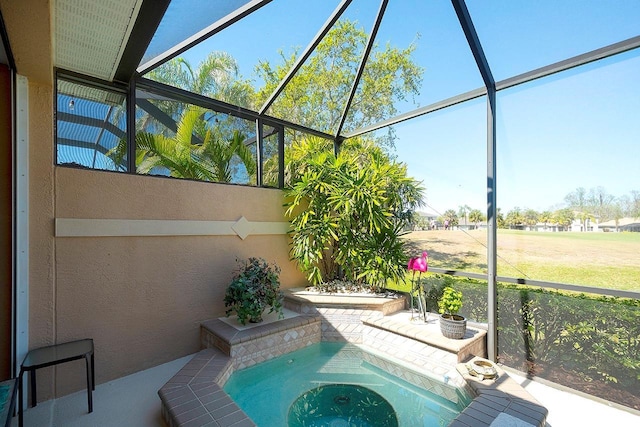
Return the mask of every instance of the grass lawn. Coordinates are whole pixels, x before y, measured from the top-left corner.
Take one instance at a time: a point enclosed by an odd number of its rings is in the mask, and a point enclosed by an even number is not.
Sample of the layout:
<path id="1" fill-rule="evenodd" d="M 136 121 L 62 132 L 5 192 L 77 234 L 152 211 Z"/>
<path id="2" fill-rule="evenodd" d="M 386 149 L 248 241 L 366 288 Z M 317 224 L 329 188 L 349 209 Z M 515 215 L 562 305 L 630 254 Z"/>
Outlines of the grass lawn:
<path id="1" fill-rule="evenodd" d="M 498 250 L 498 275 L 503 276 L 581 285 L 640 292 L 640 233 L 624 233 L 534 232 L 510 230 L 498 230 L 497 240 Z M 472 272 L 486 273 L 487 267 L 486 230 L 461 231 L 457 230 L 414 231 L 403 237 L 408 240 L 413 253 L 417 256 L 424 250 L 429 252 L 429 266 Z"/>

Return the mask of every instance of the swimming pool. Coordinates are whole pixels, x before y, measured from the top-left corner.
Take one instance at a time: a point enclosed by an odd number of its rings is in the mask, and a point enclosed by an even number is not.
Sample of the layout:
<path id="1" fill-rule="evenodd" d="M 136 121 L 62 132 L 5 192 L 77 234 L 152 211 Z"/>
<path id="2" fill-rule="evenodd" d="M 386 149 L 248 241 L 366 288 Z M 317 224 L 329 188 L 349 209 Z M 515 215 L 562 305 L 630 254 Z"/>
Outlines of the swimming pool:
<path id="1" fill-rule="evenodd" d="M 370 359 L 372 354 L 353 344 L 322 342 L 234 373 L 225 384 L 224 389 L 255 423 L 261 427 L 286 426 L 290 410 L 300 412 L 300 398 L 305 399 L 309 392 L 330 385 L 357 385 L 363 388 L 368 403 L 373 395 L 378 395 L 392 407 L 395 412 L 398 427 L 424 427 L 448 425 L 466 406 L 472 400 L 461 392 L 459 402 L 455 403 L 433 393 L 415 386 L 364 360 Z M 369 419 L 362 419 L 356 423 L 347 424 L 340 416 L 325 417 L 309 421 L 308 426 L 339 426 L 346 425 L 364 427 L 393 424 L 377 424 Z M 336 405 L 345 405 L 354 396 L 344 392 L 332 398 Z M 304 408 L 308 408 L 311 416 L 319 410 L 303 400 Z"/>

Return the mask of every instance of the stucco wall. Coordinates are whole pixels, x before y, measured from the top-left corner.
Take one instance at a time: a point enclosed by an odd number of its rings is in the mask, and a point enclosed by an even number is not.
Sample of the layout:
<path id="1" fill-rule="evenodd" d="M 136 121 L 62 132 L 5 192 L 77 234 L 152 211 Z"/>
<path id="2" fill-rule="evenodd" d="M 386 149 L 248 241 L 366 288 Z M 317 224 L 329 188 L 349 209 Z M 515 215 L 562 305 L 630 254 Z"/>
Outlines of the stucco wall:
<path id="1" fill-rule="evenodd" d="M 250 236 L 243 240 L 236 236 L 94 237 L 55 237 L 55 218 L 66 218 L 234 221 L 243 216 L 252 221 L 283 221 L 281 191 L 54 167 L 53 80 L 50 5 L 48 0 L 0 1 L 0 5 L 19 74 L 28 78 L 29 86 L 29 348 L 86 337 L 94 338 L 96 346 L 96 381 L 100 383 L 198 351 L 198 325 L 200 321 L 224 315 L 222 296 L 238 257 L 261 256 L 283 267 L 281 278 L 285 286 L 299 285 L 305 281 L 289 261 L 285 235 Z M 77 361 L 38 371 L 38 400 L 84 388 L 83 362 Z"/>
<path id="2" fill-rule="evenodd" d="M 56 338 L 55 309 L 53 214 L 54 210 L 53 195 L 53 121 L 52 102 L 53 72 L 51 58 L 51 34 L 50 3 L 46 0 L 32 0 L 22 1 L 0 0 L 0 5 L 7 30 L 10 46 L 16 63 L 17 73 L 28 78 L 29 138 L 29 288 L 29 349 L 53 343 Z M 38 382 L 39 396 L 43 399 L 50 397 L 54 381 L 51 369 L 46 369 L 38 372 Z"/>
<path id="3" fill-rule="evenodd" d="M 103 382 L 192 353 L 199 349 L 199 322 L 224 315 L 223 295 L 236 265 L 236 258 L 259 256 L 282 267 L 281 280 L 284 288 L 304 284 L 304 278 L 289 260 L 286 235 L 259 236 L 251 235 L 244 240 L 234 236 L 88 237 L 55 237 L 55 321 L 58 340 L 62 341 L 84 337 L 93 337 L 96 345 L 97 383 Z M 57 218 L 74 218 L 224 221 L 234 221 L 243 216 L 250 221 L 283 221 L 282 193 L 276 190 L 148 177 L 57 167 L 55 171 L 55 209 Z M 60 394 L 83 386 L 83 376 L 72 373 L 72 368 L 67 373 L 75 378 L 71 383 L 58 385 Z"/>

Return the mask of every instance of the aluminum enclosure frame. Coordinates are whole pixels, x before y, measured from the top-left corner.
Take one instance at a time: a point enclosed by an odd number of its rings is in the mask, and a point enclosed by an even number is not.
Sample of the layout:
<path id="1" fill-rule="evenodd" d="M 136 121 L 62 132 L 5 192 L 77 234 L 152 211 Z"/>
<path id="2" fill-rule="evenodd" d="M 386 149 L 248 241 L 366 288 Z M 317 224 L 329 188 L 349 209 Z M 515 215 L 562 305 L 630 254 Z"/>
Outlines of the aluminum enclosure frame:
<path id="1" fill-rule="evenodd" d="M 216 22 L 197 34 L 141 65 L 137 69 L 138 75 L 130 81 L 128 103 L 136 105 L 132 102 L 137 88 L 165 94 L 175 99 L 192 103 L 247 119 L 256 121 L 258 137 L 261 133 L 263 124 L 283 129 L 287 128 L 332 140 L 337 150 L 343 141 L 487 95 L 487 137 L 486 146 L 488 242 L 487 261 L 488 270 L 487 279 L 489 285 L 488 306 L 489 331 L 488 340 L 489 359 L 495 360 L 497 355 L 497 248 L 496 193 L 497 189 L 496 146 L 496 99 L 498 91 L 537 80 L 596 61 L 640 48 L 640 36 L 635 37 L 496 82 L 493 77 L 490 66 L 464 0 L 450 0 L 484 83 L 484 87 L 469 91 L 343 134 L 341 132 L 366 61 L 380 21 L 383 17 L 387 0 L 382 1 L 369 42 L 353 82 L 349 98 L 344 108 L 340 123 L 334 135 L 264 114 L 299 70 L 330 29 L 350 4 L 352 0 L 343 0 L 338 6 L 261 108 L 254 111 L 145 79 L 139 76 L 159 66 L 207 38 L 228 27 L 272 0 L 253 0 L 246 5 Z M 284 151 L 284 140 L 282 135 L 278 142 L 282 163 Z M 281 187 L 285 183 L 281 175 L 278 180 Z M 282 164 L 279 171 L 283 174 Z M 127 126 L 130 133 L 132 126 Z"/>
<path id="2" fill-rule="evenodd" d="M 464 0 L 452 0 L 452 4 L 484 82 L 487 93 L 487 223 L 488 227 L 487 246 L 487 266 L 488 302 L 487 316 L 488 320 L 487 343 L 488 358 L 493 361 L 497 361 L 498 348 L 497 343 L 497 328 L 498 324 L 497 305 L 497 246 L 496 165 L 496 85 L 490 68 Z"/>

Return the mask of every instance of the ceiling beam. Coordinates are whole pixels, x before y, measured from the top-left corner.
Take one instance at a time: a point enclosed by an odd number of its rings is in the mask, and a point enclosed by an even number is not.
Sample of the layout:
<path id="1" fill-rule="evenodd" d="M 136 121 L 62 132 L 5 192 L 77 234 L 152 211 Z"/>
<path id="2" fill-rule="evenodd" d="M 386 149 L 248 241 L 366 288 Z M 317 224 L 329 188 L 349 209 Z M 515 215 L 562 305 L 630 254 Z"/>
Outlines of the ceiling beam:
<path id="1" fill-rule="evenodd" d="M 467 8 L 464 0 L 451 0 L 461 26 L 473 55 L 486 87 L 491 88 L 495 88 L 495 82 L 489 65 L 478 36 Z"/>
<path id="2" fill-rule="evenodd" d="M 84 116 L 58 111 L 56 115 L 57 120 L 69 123 L 72 123 L 106 130 L 118 138 L 121 139 L 126 137 L 126 132 L 115 125 L 106 120 L 102 119 Z"/>
<path id="3" fill-rule="evenodd" d="M 367 44 L 364 51 L 355 77 L 346 103 L 345 104 L 336 132 L 336 135 L 340 135 L 347 117 L 347 115 L 352 103 L 360 81 L 367 63 L 369 56 L 374 44 L 376 37 L 378 31 L 388 3 L 388 0 L 382 0 L 379 7 Z"/>
<path id="4" fill-rule="evenodd" d="M 141 6 L 133 28 L 126 42 L 126 45 L 119 63 L 114 75 L 113 80 L 126 83 L 130 81 L 135 74 L 138 67 L 168 7 L 170 0 L 144 0 Z"/>
<path id="5" fill-rule="evenodd" d="M 279 125 L 306 133 L 333 140 L 334 136 L 305 126 L 274 117 L 266 115 L 238 106 L 221 101 L 151 80 L 143 78 L 139 78 L 136 82 L 137 88 L 143 91 L 158 95 L 182 102 L 197 105 L 222 113 L 227 114 L 247 120 L 253 121 L 259 118 L 264 120 L 266 125 L 270 126 Z"/>
<path id="6" fill-rule="evenodd" d="M 527 72 L 521 74 L 507 79 L 502 80 L 496 83 L 497 90 L 501 90 L 505 89 L 534 80 L 545 77 L 602 59 L 635 49 L 640 47 L 640 35 L 632 38 L 597 49 L 559 62 Z"/>
<path id="7" fill-rule="evenodd" d="M 56 145 L 62 145 L 72 147 L 76 147 L 83 148 L 91 150 L 95 150 L 105 155 L 110 150 L 105 147 L 101 145 L 96 145 L 96 142 L 83 141 L 67 138 L 62 138 L 58 137 L 60 138 L 56 138 Z"/>
<path id="8" fill-rule="evenodd" d="M 384 128 L 390 126 L 424 115 L 483 96 L 487 93 L 486 88 L 482 87 L 435 103 L 407 112 L 373 124 L 360 128 L 340 136 L 347 139 Z"/>

